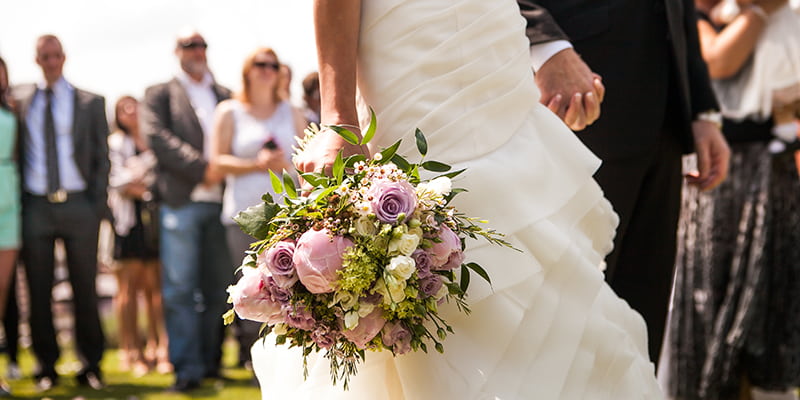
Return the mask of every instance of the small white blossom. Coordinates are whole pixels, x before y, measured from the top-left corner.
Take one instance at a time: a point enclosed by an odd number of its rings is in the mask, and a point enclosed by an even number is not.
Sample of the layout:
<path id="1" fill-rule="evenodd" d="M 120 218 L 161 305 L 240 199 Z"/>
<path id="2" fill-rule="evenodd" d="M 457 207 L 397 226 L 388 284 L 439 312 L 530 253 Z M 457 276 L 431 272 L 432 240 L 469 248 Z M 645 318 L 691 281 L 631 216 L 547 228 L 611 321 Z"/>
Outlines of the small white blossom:
<path id="1" fill-rule="evenodd" d="M 272 331 L 277 335 L 285 335 L 288 331 L 287 327 L 284 323 L 279 323 L 274 326 Z"/>
<path id="2" fill-rule="evenodd" d="M 358 312 L 354 311 L 351 311 L 346 313 L 344 317 L 344 321 L 345 329 L 349 330 L 353 329 L 358 326 L 359 320 L 359 316 Z"/>

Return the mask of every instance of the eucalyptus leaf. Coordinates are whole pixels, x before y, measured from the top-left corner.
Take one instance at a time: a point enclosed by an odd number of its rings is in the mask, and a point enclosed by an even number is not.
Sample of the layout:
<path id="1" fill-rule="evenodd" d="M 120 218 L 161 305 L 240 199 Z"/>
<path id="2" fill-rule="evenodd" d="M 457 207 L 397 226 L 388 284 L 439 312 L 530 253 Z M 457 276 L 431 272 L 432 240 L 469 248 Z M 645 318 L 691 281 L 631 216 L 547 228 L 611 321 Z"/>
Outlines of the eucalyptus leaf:
<path id="1" fill-rule="evenodd" d="M 359 145 L 358 135 L 347 129 L 340 126 L 334 125 L 327 126 L 341 136 L 344 140 L 353 145 Z"/>
<path id="2" fill-rule="evenodd" d="M 420 164 L 421 167 L 429 171 L 438 172 L 445 172 L 450 170 L 452 168 L 448 165 L 437 161 L 427 161 Z"/>
<path id="3" fill-rule="evenodd" d="M 472 262 L 463 265 L 466 267 L 474 271 L 485 280 L 490 284 L 491 284 L 491 280 L 489 275 L 479 264 Z M 462 271 L 464 270 L 462 267 Z"/>
<path id="4" fill-rule="evenodd" d="M 377 122 L 376 116 L 374 111 L 370 106 L 370 122 L 366 132 L 364 134 L 361 143 L 365 145 L 371 141 L 376 131 L 376 120 Z"/>
<path id="5" fill-rule="evenodd" d="M 270 178 L 273 190 L 276 194 L 280 194 L 283 193 L 283 185 L 280 178 L 271 170 L 269 170 Z"/>
<path id="6" fill-rule="evenodd" d="M 427 153 L 428 147 L 427 142 L 424 135 L 418 127 L 415 132 L 415 135 L 417 148 L 420 154 L 424 157 Z"/>
<path id="7" fill-rule="evenodd" d="M 385 164 L 389 162 L 393 158 L 397 151 L 401 143 L 400 139 L 391 146 L 385 149 L 380 152 L 381 156 L 381 161 L 378 162 L 381 164 Z"/>
<path id="8" fill-rule="evenodd" d="M 297 192 L 294 181 L 290 174 L 284 170 L 283 173 L 283 178 L 284 188 L 286 192 L 287 197 L 291 199 L 297 198 Z"/>

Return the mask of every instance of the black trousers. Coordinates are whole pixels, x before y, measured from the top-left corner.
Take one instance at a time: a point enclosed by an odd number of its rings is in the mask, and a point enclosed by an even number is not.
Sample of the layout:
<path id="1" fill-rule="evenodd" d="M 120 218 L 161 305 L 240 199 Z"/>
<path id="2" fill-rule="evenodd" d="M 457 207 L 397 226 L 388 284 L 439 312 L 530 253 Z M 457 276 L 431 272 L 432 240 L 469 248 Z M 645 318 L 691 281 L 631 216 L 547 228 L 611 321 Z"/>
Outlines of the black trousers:
<path id="1" fill-rule="evenodd" d="M 84 370 L 98 371 L 105 345 L 99 314 L 96 288 L 97 262 L 97 252 L 99 221 L 96 209 L 84 193 L 71 194 L 65 203 L 51 204 L 45 197 L 25 194 L 23 198 L 22 217 L 23 244 L 22 256 L 28 283 L 30 298 L 30 323 L 33 349 L 41 369 L 39 376 L 55 376 L 54 366 L 60 355 L 53 322 L 52 297 L 55 264 L 54 247 L 56 239 L 62 239 L 65 248 L 68 272 L 73 294 L 73 309 L 76 345 Z"/>
<path id="2" fill-rule="evenodd" d="M 615 248 L 607 258 L 606 280 L 615 292 L 644 317 L 648 331 L 648 343 L 651 360 L 657 365 L 664 334 L 671 290 L 676 249 L 676 232 L 679 215 L 682 178 L 681 164 L 682 150 L 677 134 L 665 128 L 655 146 L 647 151 L 630 158 L 615 160 L 605 160 L 595 177 L 620 217 L 620 222 L 614 242 Z"/>

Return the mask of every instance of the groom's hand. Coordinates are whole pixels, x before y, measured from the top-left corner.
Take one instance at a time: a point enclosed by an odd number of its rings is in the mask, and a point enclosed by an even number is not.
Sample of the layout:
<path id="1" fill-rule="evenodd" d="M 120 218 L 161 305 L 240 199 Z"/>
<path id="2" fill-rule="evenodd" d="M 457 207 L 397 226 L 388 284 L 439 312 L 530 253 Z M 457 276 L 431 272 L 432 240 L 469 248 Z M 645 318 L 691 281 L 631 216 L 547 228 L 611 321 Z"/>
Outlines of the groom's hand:
<path id="1" fill-rule="evenodd" d="M 686 177 L 689 183 L 697 186 L 702 190 L 708 190 L 712 189 L 718 185 L 726 178 L 728 171 L 730 155 L 730 149 L 723 135 L 718 127 L 711 122 L 698 120 L 692 123 L 692 127 L 697 157 L 697 165 L 698 169 L 697 173 L 690 174 Z"/>
<path id="2" fill-rule="evenodd" d="M 547 60 L 535 74 L 535 81 L 541 92 L 540 102 L 545 105 L 567 124 L 573 131 L 578 131 L 593 123 L 600 115 L 600 108 L 605 92 L 601 77 L 597 74 L 593 73 L 580 57 L 571 47 L 557 53 Z"/>

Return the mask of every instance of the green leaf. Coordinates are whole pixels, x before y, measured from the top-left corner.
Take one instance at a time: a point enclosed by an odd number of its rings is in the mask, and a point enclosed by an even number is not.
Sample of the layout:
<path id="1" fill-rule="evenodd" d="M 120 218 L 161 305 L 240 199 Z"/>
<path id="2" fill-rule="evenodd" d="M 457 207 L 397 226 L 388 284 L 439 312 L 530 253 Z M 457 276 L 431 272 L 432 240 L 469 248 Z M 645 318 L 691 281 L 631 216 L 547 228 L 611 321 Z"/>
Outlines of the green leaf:
<path id="1" fill-rule="evenodd" d="M 474 271 L 485 280 L 490 284 L 491 284 L 491 280 L 488 274 L 479 264 L 472 262 L 463 265 L 466 267 Z M 462 267 L 462 271 L 464 270 Z"/>
<path id="2" fill-rule="evenodd" d="M 424 135 L 418 127 L 415 132 L 416 143 L 419 153 L 424 157 L 427 153 L 428 148 L 427 143 L 427 142 Z"/>
<path id="3" fill-rule="evenodd" d="M 370 106 L 370 122 L 366 132 L 364 134 L 362 139 L 361 144 L 366 144 L 370 142 L 374 135 L 376 131 L 376 116 L 374 111 Z"/>
<path id="4" fill-rule="evenodd" d="M 356 154 L 350 156 L 346 159 L 344 164 L 345 168 L 352 168 L 357 162 L 362 161 L 366 161 L 366 156 L 363 154 Z"/>
<path id="5" fill-rule="evenodd" d="M 447 177 L 451 179 L 459 175 L 465 171 L 466 171 L 466 169 L 462 169 L 460 170 L 459 170 L 451 172 L 437 176 L 438 177 Z"/>
<path id="6" fill-rule="evenodd" d="M 311 173 L 304 173 L 300 175 L 303 179 L 311 185 L 317 187 L 323 185 L 327 183 L 327 177 L 324 176 L 318 173 L 313 172 Z"/>
<path id="7" fill-rule="evenodd" d="M 283 173 L 283 181 L 284 187 L 286 191 L 286 195 L 290 198 L 293 199 L 297 198 L 297 192 L 294 181 L 290 174 L 284 170 Z"/>
<path id="8" fill-rule="evenodd" d="M 327 197 L 332 193 L 339 187 L 337 186 L 333 186 L 325 189 L 320 192 L 317 196 L 316 200 L 315 200 L 317 204 L 325 204 L 327 201 Z"/>
<path id="9" fill-rule="evenodd" d="M 276 194 L 281 194 L 283 191 L 283 186 L 279 177 L 271 170 L 269 170 L 270 178 L 273 190 Z"/>
<path id="10" fill-rule="evenodd" d="M 341 136 L 344 140 L 353 145 L 359 145 L 359 140 L 357 135 L 351 131 L 347 129 L 340 126 L 334 125 L 327 126 Z"/>
<path id="11" fill-rule="evenodd" d="M 466 293 L 467 290 L 469 286 L 470 281 L 470 277 L 469 270 L 462 267 L 461 272 L 460 288 L 462 292 L 462 293 Z"/>
<path id="12" fill-rule="evenodd" d="M 402 141 L 399 140 L 391 146 L 385 149 L 380 152 L 381 156 L 381 161 L 378 162 L 381 164 L 385 164 L 389 162 L 393 158 L 397 151 Z"/>
<path id="13" fill-rule="evenodd" d="M 398 154 L 395 154 L 392 158 L 392 162 L 399 168 L 405 172 L 408 173 L 410 168 L 411 168 L 411 164 L 403 157 Z"/>
<path id="14" fill-rule="evenodd" d="M 334 162 L 332 169 L 334 179 L 337 184 L 341 183 L 344 171 L 344 163 L 341 150 L 337 155 Z"/>
<path id="15" fill-rule="evenodd" d="M 448 165 L 440 162 L 434 161 L 427 161 L 420 164 L 421 167 L 429 171 L 438 172 L 445 172 L 450 170 L 452 168 Z"/>
<path id="16" fill-rule="evenodd" d="M 273 216 L 267 216 L 267 203 L 260 203 L 250 207 L 238 213 L 233 219 L 239 226 L 244 233 L 259 239 L 263 239 L 268 233 L 269 221 Z M 273 208 L 278 206 L 272 204 Z"/>

